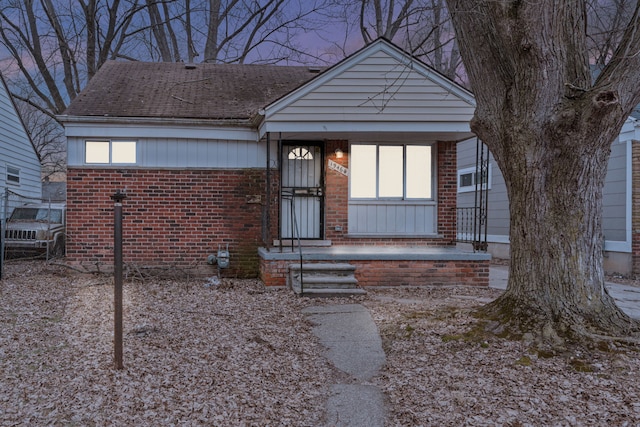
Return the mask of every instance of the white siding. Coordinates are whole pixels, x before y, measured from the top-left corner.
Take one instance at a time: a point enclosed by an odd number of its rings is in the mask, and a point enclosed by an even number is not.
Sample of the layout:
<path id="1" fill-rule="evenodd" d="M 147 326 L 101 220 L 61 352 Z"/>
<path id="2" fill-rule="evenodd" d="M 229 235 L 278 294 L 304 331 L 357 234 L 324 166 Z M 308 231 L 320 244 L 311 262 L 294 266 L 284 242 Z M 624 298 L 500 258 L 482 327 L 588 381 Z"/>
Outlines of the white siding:
<path id="1" fill-rule="evenodd" d="M 348 213 L 349 235 L 398 236 L 432 236 L 437 233 L 436 224 L 436 203 L 426 204 L 416 204 L 381 202 L 372 203 L 351 201 L 349 204 Z"/>
<path id="2" fill-rule="evenodd" d="M 405 58 L 404 62 L 391 53 L 383 49 L 374 52 L 356 62 L 348 68 L 341 70 L 297 98 L 291 98 L 289 103 L 267 108 L 267 120 L 271 122 L 283 121 L 288 122 L 334 122 L 338 121 L 361 122 L 457 122 L 468 123 L 474 113 L 474 105 L 469 100 L 463 99 L 457 95 L 452 84 L 438 76 L 428 73 Z"/>
<path id="3" fill-rule="evenodd" d="M 39 199 L 42 195 L 41 178 L 41 166 L 27 133 L 3 82 L 0 82 L 0 194 L 2 201 L 0 201 L 0 219 L 4 219 L 4 195 L 7 188 L 11 191 L 26 197 Z M 7 183 L 6 178 L 7 174 L 6 165 L 18 168 L 20 172 L 20 184 Z M 13 207 L 10 202 L 7 210 L 10 212 Z"/>
<path id="4" fill-rule="evenodd" d="M 627 227 L 627 172 L 627 142 L 620 143 L 616 141 L 612 148 L 603 194 L 603 230 L 606 240 L 613 241 L 625 241 L 627 235 L 626 231 Z"/>
<path id="5" fill-rule="evenodd" d="M 156 168 L 264 168 L 266 164 L 266 146 L 265 142 L 249 141 L 240 141 L 209 139 L 208 140 L 194 139 L 128 138 L 137 141 L 137 163 L 134 167 Z M 84 166 L 84 148 L 85 138 L 68 137 L 68 166 Z M 91 140 L 101 140 L 98 137 Z"/>

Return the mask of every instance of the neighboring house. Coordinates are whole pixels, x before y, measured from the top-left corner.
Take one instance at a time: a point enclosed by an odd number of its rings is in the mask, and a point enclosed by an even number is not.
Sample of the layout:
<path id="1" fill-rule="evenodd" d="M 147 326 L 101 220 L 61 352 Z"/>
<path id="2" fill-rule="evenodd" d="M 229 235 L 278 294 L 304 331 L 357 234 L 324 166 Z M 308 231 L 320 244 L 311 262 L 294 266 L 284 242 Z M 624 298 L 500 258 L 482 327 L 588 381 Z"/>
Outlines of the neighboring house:
<path id="1" fill-rule="evenodd" d="M 42 184 L 42 200 L 45 202 L 66 202 L 66 181 L 61 182 L 57 181 L 50 181 L 46 179 Z"/>
<path id="2" fill-rule="evenodd" d="M 67 199 L 68 213 L 68 262 L 103 268 L 113 262 L 112 195 L 117 190 L 125 191 L 124 261 L 139 266 L 167 268 L 205 268 L 207 259 L 228 247 L 230 260 L 225 276 L 260 276 L 267 285 L 284 285 L 291 263 L 299 262 L 298 241 L 305 263 L 348 262 L 356 267 L 355 275 L 361 284 L 431 284 L 454 283 L 488 284 L 488 255 L 459 252 L 455 247 L 456 142 L 472 137 L 468 124 L 476 105 L 470 93 L 384 39 L 379 39 L 329 69 L 264 65 L 107 62 L 61 117 L 68 141 Z"/>
<path id="3" fill-rule="evenodd" d="M 41 177 L 41 167 L 40 160 L 8 89 L 4 78 L 0 77 L 0 220 L 4 219 L 6 213 L 7 217 L 16 205 L 31 202 L 39 202 L 42 194 Z"/>
<path id="4" fill-rule="evenodd" d="M 603 194 L 603 232 L 605 237 L 604 252 L 604 266 L 606 271 L 627 274 L 640 272 L 640 121 L 631 116 L 624 125 L 619 136 L 613 144 Z M 490 155 L 487 195 L 488 199 L 487 228 L 488 250 L 495 258 L 509 258 L 509 207 L 505 183 L 494 159 Z M 474 206 L 476 148 L 476 140 L 472 139 L 458 144 L 458 208 Z"/>

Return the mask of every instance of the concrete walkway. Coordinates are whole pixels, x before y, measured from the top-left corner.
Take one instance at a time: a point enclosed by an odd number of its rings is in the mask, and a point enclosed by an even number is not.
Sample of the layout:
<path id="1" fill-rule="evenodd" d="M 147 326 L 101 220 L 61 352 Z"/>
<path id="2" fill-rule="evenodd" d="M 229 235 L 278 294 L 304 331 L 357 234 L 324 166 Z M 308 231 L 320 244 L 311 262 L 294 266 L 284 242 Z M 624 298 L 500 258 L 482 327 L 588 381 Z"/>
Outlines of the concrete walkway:
<path id="1" fill-rule="evenodd" d="M 606 282 L 605 286 L 609 293 L 614 299 L 619 307 L 632 318 L 640 319 L 640 288 L 610 282 Z M 492 266 L 490 269 L 490 287 L 498 289 L 506 289 L 508 278 L 508 266 Z"/>
<path id="2" fill-rule="evenodd" d="M 383 427 L 386 415 L 384 395 L 376 386 L 369 383 L 379 372 L 385 361 L 385 356 L 378 330 L 368 310 L 360 304 L 310 306 L 302 311 L 314 325 L 313 332 L 326 349 L 326 356 L 338 370 L 347 375 L 342 383 L 331 385 L 329 400 L 326 405 L 327 415 L 327 426 Z"/>
<path id="3" fill-rule="evenodd" d="M 385 356 L 377 327 L 367 309 L 360 304 L 314 306 L 306 308 L 302 311 L 314 325 L 313 332 L 325 348 L 325 357 L 340 371 L 345 374 L 344 380 L 331 386 L 329 399 L 326 404 L 327 418 L 327 426 L 375 427 L 384 426 L 386 415 L 385 400 L 383 392 L 370 382 L 379 372 L 385 362 Z M 640 288 L 606 282 L 606 287 L 621 309 L 632 317 L 640 319 Z M 490 287 L 498 289 L 506 289 L 508 278 L 508 268 L 504 266 L 492 266 L 490 270 Z"/>

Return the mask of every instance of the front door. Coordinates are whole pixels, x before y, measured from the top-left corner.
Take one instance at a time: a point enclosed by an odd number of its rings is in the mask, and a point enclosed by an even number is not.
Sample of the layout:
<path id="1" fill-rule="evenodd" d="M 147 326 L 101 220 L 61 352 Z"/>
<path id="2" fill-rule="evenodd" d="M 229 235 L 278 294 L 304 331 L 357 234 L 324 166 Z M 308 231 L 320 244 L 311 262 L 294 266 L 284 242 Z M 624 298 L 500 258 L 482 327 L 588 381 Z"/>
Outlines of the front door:
<path id="1" fill-rule="evenodd" d="M 323 157 L 322 146 L 318 144 L 287 144 L 282 146 L 281 219 L 280 230 L 282 239 L 323 239 Z"/>

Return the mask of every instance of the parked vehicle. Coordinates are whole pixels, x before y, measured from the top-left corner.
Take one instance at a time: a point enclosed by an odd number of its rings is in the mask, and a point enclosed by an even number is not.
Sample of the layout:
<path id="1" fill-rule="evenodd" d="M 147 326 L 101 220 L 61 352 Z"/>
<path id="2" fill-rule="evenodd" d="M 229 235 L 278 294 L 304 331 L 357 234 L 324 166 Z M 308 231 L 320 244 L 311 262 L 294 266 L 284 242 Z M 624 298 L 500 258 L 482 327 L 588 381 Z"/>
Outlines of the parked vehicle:
<path id="1" fill-rule="evenodd" d="M 66 205 L 58 203 L 44 203 L 40 204 L 29 204 L 15 208 L 6 223 L 4 247 L 8 252 L 27 252 L 44 253 L 51 257 L 60 257 L 64 255 L 65 249 Z"/>

